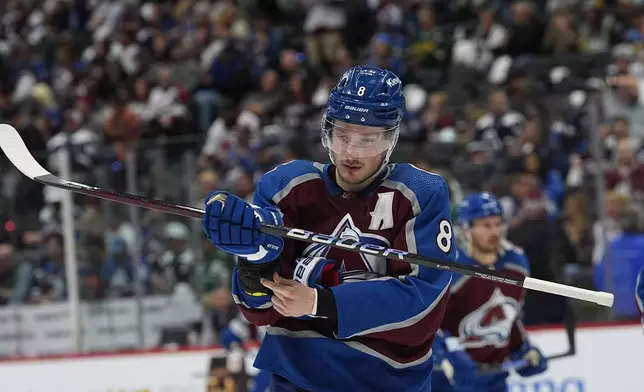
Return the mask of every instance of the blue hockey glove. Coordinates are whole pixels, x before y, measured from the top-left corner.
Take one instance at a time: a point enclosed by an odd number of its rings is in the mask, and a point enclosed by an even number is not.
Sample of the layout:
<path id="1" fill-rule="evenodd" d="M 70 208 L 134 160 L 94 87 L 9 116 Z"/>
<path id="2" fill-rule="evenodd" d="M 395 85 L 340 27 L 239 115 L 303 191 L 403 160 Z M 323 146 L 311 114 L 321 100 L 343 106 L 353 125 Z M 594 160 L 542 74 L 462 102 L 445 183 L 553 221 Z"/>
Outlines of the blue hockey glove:
<path id="1" fill-rule="evenodd" d="M 451 343 L 451 335 L 447 332 L 439 330 L 436 334 L 432 348 L 434 362 L 438 371 L 432 381 L 432 386 L 436 385 L 437 390 L 452 390 L 462 392 L 474 392 L 476 387 L 477 369 L 476 365 L 468 354 L 461 345 Z"/>
<path id="2" fill-rule="evenodd" d="M 539 349 L 531 345 L 529 341 L 526 339 L 521 346 L 519 350 L 511 354 L 510 359 L 513 360 L 517 360 L 526 359 L 530 365 L 517 369 L 517 373 L 523 377 L 530 377 L 545 372 L 547 369 L 547 359 L 541 352 Z"/>
<path id="3" fill-rule="evenodd" d="M 636 286 L 636 301 L 640 314 L 640 315 L 644 327 L 644 267 L 638 275 Z"/>
<path id="4" fill-rule="evenodd" d="M 342 274 L 344 271 L 344 263 L 337 262 L 334 260 L 327 259 L 320 257 L 297 258 L 293 276 L 293 280 L 297 281 L 312 288 L 326 288 L 336 286 L 342 283 Z"/>
<path id="5" fill-rule="evenodd" d="M 238 197 L 226 192 L 215 191 L 210 193 L 206 199 L 206 208 L 203 225 L 207 238 L 216 246 L 225 251 L 244 258 L 254 264 L 266 263 L 277 259 L 281 252 L 284 244 L 282 238 L 260 232 L 260 224 L 263 222 L 275 225 L 283 225 L 280 212 L 276 209 L 256 207 Z"/>

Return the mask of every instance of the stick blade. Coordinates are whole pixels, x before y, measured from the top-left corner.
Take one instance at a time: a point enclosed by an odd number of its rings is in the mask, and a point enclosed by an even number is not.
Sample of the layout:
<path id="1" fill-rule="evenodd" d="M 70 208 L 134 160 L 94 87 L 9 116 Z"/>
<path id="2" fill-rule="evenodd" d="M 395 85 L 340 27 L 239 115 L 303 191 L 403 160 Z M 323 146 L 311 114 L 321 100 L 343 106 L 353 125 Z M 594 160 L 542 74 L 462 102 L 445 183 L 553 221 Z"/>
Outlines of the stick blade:
<path id="1" fill-rule="evenodd" d="M 0 124 L 0 148 L 15 167 L 26 176 L 34 180 L 40 176 L 52 175 L 48 171 L 41 166 L 36 159 L 32 156 L 17 130 L 12 126 L 8 124 Z"/>
<path id="2" fill-rule="evenodd" d="M 195 219 L 202 219 L 204 214 L 203 210 L 193 207 L 180 205 L 164 201 L 126 193 L 120 193 L 91 186 L 63 179 L 51 173 L 41 166 L 31 154 L 18 132 L 13 126 L 6 124 L 0 124 L 0 147 L 12 164 L 27 177 L 42 184 L 119 203 L 133 205 Z"/>

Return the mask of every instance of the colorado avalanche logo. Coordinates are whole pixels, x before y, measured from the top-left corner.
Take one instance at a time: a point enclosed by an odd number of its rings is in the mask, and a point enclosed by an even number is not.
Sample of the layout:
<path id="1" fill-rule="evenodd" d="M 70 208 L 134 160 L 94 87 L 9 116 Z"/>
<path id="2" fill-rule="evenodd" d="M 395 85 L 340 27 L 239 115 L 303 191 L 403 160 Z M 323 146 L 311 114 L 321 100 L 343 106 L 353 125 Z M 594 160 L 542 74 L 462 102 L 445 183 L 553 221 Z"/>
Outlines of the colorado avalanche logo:
<path id="1" fill-rule="evenodd" d="M 386 258 L 379 256 L 354 253 L 354 257 L 361 259 L 366 269 L 360 270 L 349 266 L 350 270 L 346 271 L 343 275 L 344 282 L 370 279 L 380 277 L 386 274 L 387 265 Z M 334 230 L 330 235 L 334 237 L 351 239 L 355 241 L 386 247 L 390 246 L 389 241 L 385 238 L 376 234 L 364 233 L 356 226 L 350 214 L 346 214 L 336 226 Z M 330 246 L 321 244 L 310 244 L 303 252 L 301 257 L 327 257 L 327 255 L 332 248 Z"/>
<path id="2" fill-rule="evenodd" d="M 519 315 L 521 306 L 518 301 L 511 297 L 505 296 L 498 287 L 496 288 L 488 301 L 480 307 L 463 318 L 459 326 L 459 335 L 461 338 L 461 344 L 467 348 L 478 348 L 488 346 L 503 347 L 507 345 L 514 322 Z"/>

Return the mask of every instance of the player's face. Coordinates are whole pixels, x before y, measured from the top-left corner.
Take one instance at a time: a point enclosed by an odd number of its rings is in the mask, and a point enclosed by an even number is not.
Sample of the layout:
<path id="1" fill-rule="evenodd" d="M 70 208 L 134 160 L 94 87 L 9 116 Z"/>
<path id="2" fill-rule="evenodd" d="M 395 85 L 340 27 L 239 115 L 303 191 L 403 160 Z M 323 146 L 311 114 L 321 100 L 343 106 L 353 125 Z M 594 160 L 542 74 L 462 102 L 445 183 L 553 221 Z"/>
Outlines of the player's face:
<path id="1" fill-rule="evenodd" d="M 478 219 L 473 222 L 470 230 L 473 248 L 484 253 L 493 253 L 498 251 L 500 246 L 502 236 L 503 224 L 501 216 L 492 216 Z"/>
<path id="2" fill-rule="evenodd" d="M 351 189 L 344 190 L 357 190 L 368 185 L 368 179 L 379 169 L 388 150 L 392 143 L 390 139 L 390 133 L 379 127 L 364 126 L 337 121 L 333 127 L 329 147 L 334 157 L 339 185 L 348 185 Z"/>

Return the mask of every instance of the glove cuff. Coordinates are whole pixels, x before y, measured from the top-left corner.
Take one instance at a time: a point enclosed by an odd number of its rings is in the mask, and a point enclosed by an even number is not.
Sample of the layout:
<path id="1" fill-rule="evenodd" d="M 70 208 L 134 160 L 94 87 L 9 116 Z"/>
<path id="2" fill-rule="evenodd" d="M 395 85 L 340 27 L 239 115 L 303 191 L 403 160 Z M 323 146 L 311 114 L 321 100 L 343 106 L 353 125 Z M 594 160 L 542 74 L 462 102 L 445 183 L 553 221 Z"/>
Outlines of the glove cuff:
<path id="1" fill-rule="evenodd" d="M 241 257 L 238 257 L 238 279 L 241 290 L 246 294 L 253 297 L 267 295 L 271 295 L 272 291 L 261 284 L 261 278 L 272 280 L 275 272 L 280 273 L 281 267 L 279 260 L 259 264 L 251 262 Z"/>
<path id="2" fill-rule="evenodd" d="M 272 294 L 266 293 L 254 292 L 255 296 L 245 292 L 241 287 L 241 281 L 238 267 L 235 267 L 232 279 L 232 283 L 231 290 L 235 304 L 251 309 L 267 309 L 272 307 Z M 266 288 L 263 289 L 266 291 L 271 291 Z"/>
<path id="3" fill-rule="evenodd" d="M 258 253 L 253 257 L 249 257 L 249 260 L 256 263 L 262 263 L 277 259 L 281 253 L 284 246 L 284 239 L 278 236 L 261 233 L 258 239 L 260 243 Z M 272 208 L 262 208 L 253 206 L 253 209 L 258 213 L 260 222 L 279 226 L 283 226 L 282 214 L 279 210 Z"/>
<path id="4" fill-rule="evenodd" d="M 343 263 L 333 260 L 320 257 L 306 257 L 297 259 L 293 275 L 294 280 L 310 287 L 316 288 L 331 287 L 336 286 L 342 283 Z"/>
<path id="5" fill-rule="evenodd" d="M 282 213 L 278 209 L 269 207 L 260 207 L 253 205 L 251 205 L 253 209 L 259 213 L 261 222 L 273 225 L 281 226 L 285 225 L 283 223 Z"/>

